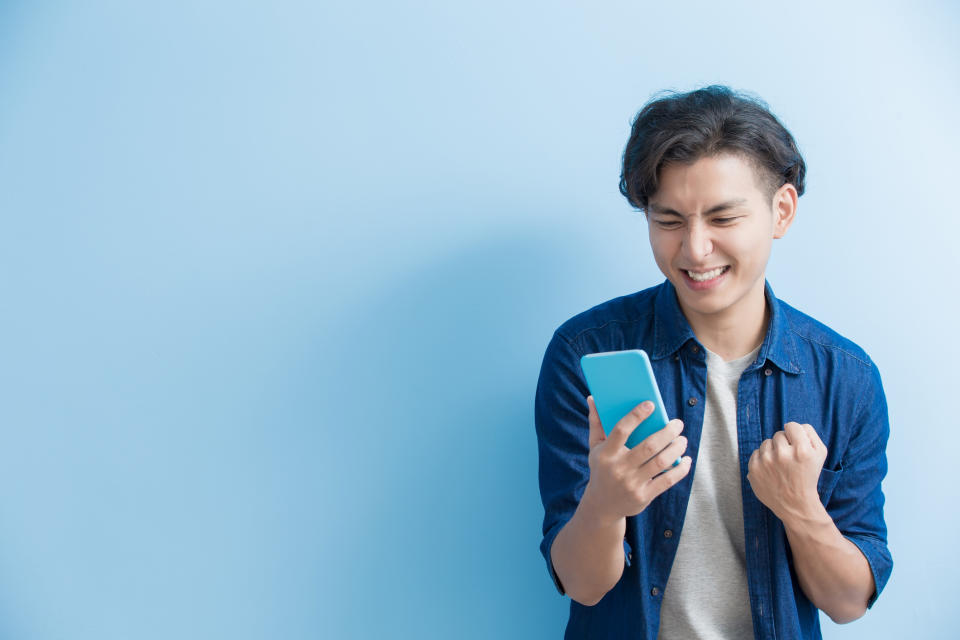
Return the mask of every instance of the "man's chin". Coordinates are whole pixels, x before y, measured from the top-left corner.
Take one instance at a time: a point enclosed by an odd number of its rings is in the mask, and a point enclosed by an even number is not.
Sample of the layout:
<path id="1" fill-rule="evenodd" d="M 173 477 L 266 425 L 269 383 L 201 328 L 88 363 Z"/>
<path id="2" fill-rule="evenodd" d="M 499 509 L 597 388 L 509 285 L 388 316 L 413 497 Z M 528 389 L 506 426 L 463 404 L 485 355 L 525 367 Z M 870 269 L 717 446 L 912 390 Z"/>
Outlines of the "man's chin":
<path id="1" fill-rule="evenodd" d="M 695 313 L 699 315 L 711 315 L 719 313 L 723 311 L 731 305 L 728 299 L 719 292 L 705 291 L 697 292 L 683 289 L 684 283 L 673 283 L 677 290 L 677 296 L 682 309 L 686 313 Z"/>

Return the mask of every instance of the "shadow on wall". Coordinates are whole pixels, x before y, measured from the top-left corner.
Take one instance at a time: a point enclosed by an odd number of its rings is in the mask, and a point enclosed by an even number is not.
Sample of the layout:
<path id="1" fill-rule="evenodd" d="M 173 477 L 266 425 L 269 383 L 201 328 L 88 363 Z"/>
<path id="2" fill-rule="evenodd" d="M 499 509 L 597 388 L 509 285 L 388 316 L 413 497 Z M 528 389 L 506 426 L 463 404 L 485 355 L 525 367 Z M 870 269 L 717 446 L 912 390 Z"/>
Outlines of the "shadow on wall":
<path id="1" fill-rule="evenodd" d="M 327 404 L 331 405 L 332 465 L 332 512 L 349 526 L 330 531 L 337 540 L 330 548 L 351 550 L 329 560 L 340 571 L 331 573 L 331 599 L 342 604 L 330 612 L 347 620 L 364 620 L 364 634 L 388 631 L 395 637 L 448 637 L 467 633 L 480 637 L 555 637 L 562 632 L 567 601 L 556 597 L 538 549 L 543 512 L 537 484 L 537 454 L 533 415 L 534 394 L 542 356 L 553 330 L 571 314 L 558 310 L 571 304 L 571 292 L 587 278 L 587 265 L 570 258 L 583 253 L 555 238 L 532 234 L 480 240 L 419 271 L 399 275 L 389 285 L 370 294 L 362 306 L 344 311 L 339 327 L 328 338 L 332 350 L 315 356 L 328 362 Z M 361 607 L 377 601 L 379 616 L 363 618 Z"/>

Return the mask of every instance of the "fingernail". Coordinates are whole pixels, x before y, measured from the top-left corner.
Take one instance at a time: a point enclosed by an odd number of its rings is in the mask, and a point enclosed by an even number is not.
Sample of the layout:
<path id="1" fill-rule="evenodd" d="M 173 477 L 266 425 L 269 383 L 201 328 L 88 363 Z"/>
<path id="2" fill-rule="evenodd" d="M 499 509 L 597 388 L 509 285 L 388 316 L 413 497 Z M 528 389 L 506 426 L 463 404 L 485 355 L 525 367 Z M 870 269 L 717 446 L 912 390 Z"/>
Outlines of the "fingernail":
<path id="1" fill-rule="evenodd" d="M 654 406 L 654 404 L 650 401 L 645 401 L 643 404 L 644 409 L 649 410 L 653 410 Z"/>

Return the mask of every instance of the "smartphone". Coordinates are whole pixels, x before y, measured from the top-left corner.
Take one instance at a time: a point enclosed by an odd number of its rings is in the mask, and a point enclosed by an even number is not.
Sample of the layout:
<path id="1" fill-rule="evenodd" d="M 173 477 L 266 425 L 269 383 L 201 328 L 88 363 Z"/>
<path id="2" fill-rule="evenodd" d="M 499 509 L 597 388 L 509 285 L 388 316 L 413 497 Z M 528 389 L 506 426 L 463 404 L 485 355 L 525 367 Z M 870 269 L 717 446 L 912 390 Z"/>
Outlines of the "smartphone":
<path id="1" fill-rule="evenodd" d="M 590 392 L 593 397 L 605 434 L 609 434 L 619 421 L 637 405 L 648 400 L 654 403 L 653 414 L 637 426 L 627 439 L 626 446 L 631 449 L 653 433 L 663 428 L 669 422 L 648 355 L 642 350 L 634 349 L 590 354 L 581 357 L 581 366 Z"/>

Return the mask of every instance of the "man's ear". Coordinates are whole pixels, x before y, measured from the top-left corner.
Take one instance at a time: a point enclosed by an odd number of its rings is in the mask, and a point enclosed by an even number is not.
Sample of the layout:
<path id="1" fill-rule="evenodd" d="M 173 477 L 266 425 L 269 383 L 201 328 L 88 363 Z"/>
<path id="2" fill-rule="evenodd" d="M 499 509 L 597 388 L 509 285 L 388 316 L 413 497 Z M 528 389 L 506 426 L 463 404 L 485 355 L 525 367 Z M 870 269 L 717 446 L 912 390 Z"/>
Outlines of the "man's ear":
<path id="1" fill-rule="evenodd" d="M 798 202 L 798 195 L 794 184 L 786 183 L 775 192 L 772 201 L 772 208 L 774 216 L 774 225 L 773 238 L 778 239 L 783 237 L 795 218 Z"/>

